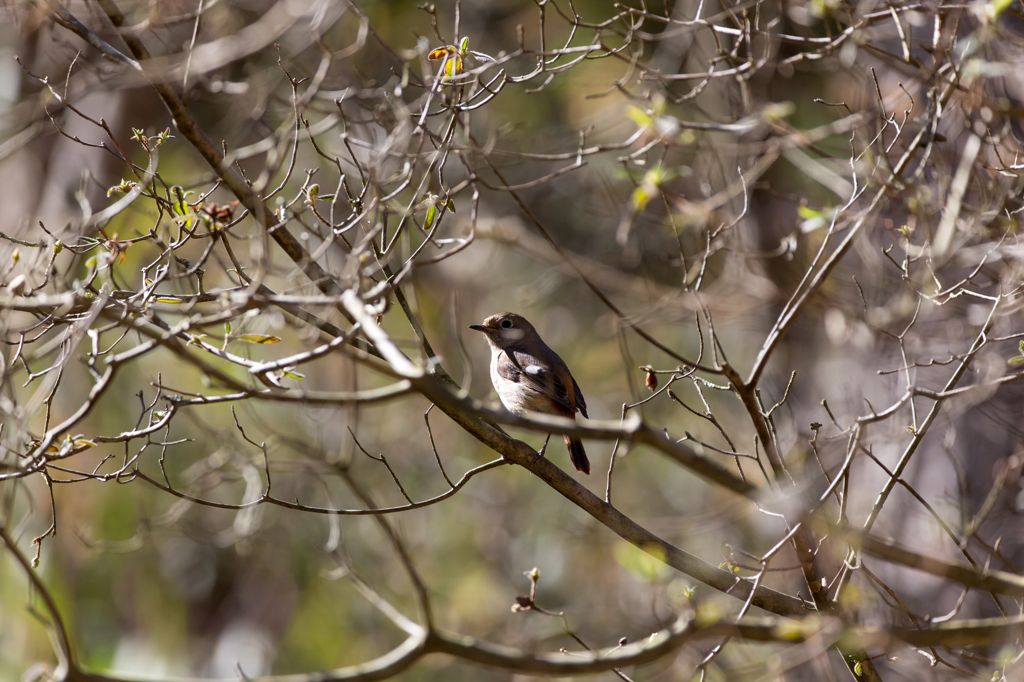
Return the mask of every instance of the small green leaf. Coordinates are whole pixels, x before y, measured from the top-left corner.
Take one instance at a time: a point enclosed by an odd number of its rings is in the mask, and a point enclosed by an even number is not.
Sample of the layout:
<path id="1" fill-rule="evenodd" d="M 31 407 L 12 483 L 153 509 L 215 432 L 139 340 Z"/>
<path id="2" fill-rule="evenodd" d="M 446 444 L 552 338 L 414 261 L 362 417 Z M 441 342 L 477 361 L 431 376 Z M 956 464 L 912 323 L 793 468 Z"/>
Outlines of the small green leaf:
<path id="1" fill-rule="evenodd" d="M 780 640 L 788 642 L 799 642 L 803 640 L 808 633 L 803 622 L 797 621 L 785 621 L 778 624 L 772 631 Z"/>
<path id="2" fill-rule="evenodd" d="M 806 234 L 827 226 L 837 211 L 834 207 L 825 207 L 820 210 L 816 210 L 806 206 L 800 206 L 798 209 L 798 214 L 802 219 L 800 226 L 800 231 L 804 234 Z"/>
<path id="3" fill-rule="evenodd" d="M 665 180 L 669 179 L 669 172 L 660 164 L 654 167 L 646 174 L 644 180 L 650 182 L 656 186 L 660 186 Z"/>
<path id="4" fill-rule="evenodd" d="M 179 186 L 174 186 L 171 190 L 176 199 L 172 204 L 173 219 L 185 228 L 190 230 L 195 223 L 196 219 L 196 215 L 186 200 L 193 192 L 184 190 Z"/>
<path id="5" fill-rule="evenodd" d="M 426 215 L 423 230 L 429 230 L 433 226 L 436 218 L 437 212 L 437 208 L 435 203 L 431 203 L 427 211 Z"/>
<path id="6" fill-rule="evenodd" d="M 630 202 L 632 209 L 636 212 L 642 211 L 653 196 L 647 191 L 647 187 L 644 183 L 635 188 L 630 197 Z"/>
<path id="7" fill-rule="evenodd" d="M 627 110 L 627 116 L 642 129 L 649 127 L 652 122 L 652 117 L 636 106 L 630 106 Z"/>
<path id="8" fill-rule="evenodd" d="M 1021 353 L 1020 357 L 1013 358 L 1008 361 L 1009 363 L 1013 364 L 1017 363 L 1024 362 L 1024 340 L 1019 342 L 1019 349 Z"/>
<path id="9" fill-rule="evenodd" d="M 660 185 L 667 178 L 667 173 L 663 166 L 659 164 L 646 172 L 640 184 L 633 192 L 630 200 L 633 211 L 637 213 L 643 210 L 649 202 L 652 199 L 658 194 Z"/>
<path id="10" fill-rule="evenodd" d="M 797 110 L 793 102 L 785 101 L 783 102 L 771 103 L 762 110 L 762 115 L 765 120 L 771 122 L 780 122 L 791 115 Z"/>
<path id="11" fill-rule="evenodd" d="M 659 116 L 663 115 L 666 109 L 667 101 L 665 97 L 660 93 L 656 93 L 652 99 L 651 111 L 654 116 Z"/>
<path id="12" fill-rule="evenodd" d="M 990 21 L 995 19 L 1005 10 L 1012 5 L 1012 0 L 993 0 L 985 6 L 985 15 Z"/>
<path id="13" fill-rule="evenodd" d="M 154 299 L 155 302 L 162 303 L 181 303 L 184 301 L 181 299 L 176 297 L 166 296 L 159 296 Z"/>
<path id="14" fill-rule="evenodd" d="M 108 189 L 106 195 L 108 197 L 118 193 L 126 193 L 139 186 L 136 182 L 128 181 L 122 181 L 119 185 L 113 186 Z"/>
<path id="15" fill-rule="evenodd" d="M 238 340 L 259 344 L 266 344 L 277 343 L 281 341 L 280 337 L 270 335 L 250 334 L 245 334 L 237 337 Z"/>

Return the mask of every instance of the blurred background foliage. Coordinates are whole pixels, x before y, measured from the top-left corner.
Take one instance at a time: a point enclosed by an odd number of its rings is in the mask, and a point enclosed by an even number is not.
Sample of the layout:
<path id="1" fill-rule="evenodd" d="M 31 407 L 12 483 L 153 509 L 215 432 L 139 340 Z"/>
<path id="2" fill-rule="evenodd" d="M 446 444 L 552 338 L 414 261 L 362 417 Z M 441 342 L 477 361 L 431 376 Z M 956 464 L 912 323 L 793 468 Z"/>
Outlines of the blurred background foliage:
<path id="1" fill-rule="evenodd" d="M 494 403 L 486 345 L 466 327 L 509 309 L 528 317 L 574 372 L 593 419 L 619 420 L 624 406 L 645 398 L 643 364 L 667 371 L 680 364 L 627 331 L 635 322 L 685 358 L 713 352 L 696 321 L 703 306 L 712 311 L 716 338 L 732 367 L 751 368 L 768 330 L 810 267 L 835 215 L 855 220 L 854 190 L 878 190 L 909 137 L 893 125 L 927 126 L 936 75 L 926 67 L 935 7 L 892 4 L 912 39 L 903 41 L 892 23 L 862 17 L 891 5 L 832 1 L 715 3 L 700 10 L 725 26 L 754 24 L 807 39 L 807 45 L 757 35 L 728 54 L 702 26 L 674 27 L 597 0 L 548 3 L 466 0 L 458 6 L 460 38 L 494 59 L 540 44 L 542 20 L 547 49 L 596 43 L 600 51 L 563 72 L 507 85 L 494 100 L 468 113 L 473 140 L 460 127 L 455 145 L 470 160 L 429 176 L 425 194 L 442 194 L 474 173 L 481 189 L 502 185 L 479 148 L 513 186 L 571 167 L 578 146 L 606 145 L 577 168 L 520 190 L 519 197 L 579 266 L 627 315 L 620 321 L 542 238 L 509 192 L 483 190 L 475 214 L 469 188 L 458 195 L 423 257 L 437 256 L 475 229 L 471 247 L 405 277 L 405 292 L 440 362 L 471 396 Z M 367 661 L 399 645 L 404 635 L 360 595 L 349 575 L 365 580 L 407 615 L 417 612 L 409 581 L 375 519 L 304 513 L 266 504 L 239 511 L 191 504 L 129 475 L 103 481 L 73 472 L 109 472 L 138 453 L 144 441 L 90 446 L 49 475 L 1 480 L 4 521 L 23 549 L 43 535 L 38 571 L 63 611 L 85 667 L 135 674 L 225 677 L 323 670 Z M 978 219 L 957 231 L 962 258 L 946 264 L 953 281 L 970 273 L 991 243 L 1016 243 L 1019 169 L 1021 24 L 1019 1 L 991 21 L 982 2 L 944 9 L 958 69 L 984 54 L 978 77 L 963 84 L 936 125 L 940 139 L 919 176 L 891 190 L 865 238 L 810 301 L 758 384 L 766 407 L 789 395 L 777 414 L 780 450 L 793 471 L 819 476 L 808 441 L 816 421 L 835 437 L 818 445 L 830 471 L 843 460 L 845 441 L 820 402 L 825 399 L 841 425 L 902 395 L 907 377 L 876 372 L 900 367 L 904 351 L 923 363 L 964 353 L 988 313 L 982 300 L 929 300 L 925 274 L 902 272 L 880 250 L 934 236 L 974 120 L 1004 136 L 981 153 L 979 169 L 1005 151 L 1003 179 L 969 184 L 966 209 Z M 273 189 L 295 165 L 272 211 L 289 202 L 289 231 L 312 252 L 326 242 L 305 205 L 311 181 L 327 196 L 340 179 L 328 157 L 354 152 L 380 183 L 432 149 L 409 138 L 429 81 L 424 49 L 454 44 L 455 4 L 377 1 L 321 3 L 286 30 L 260 34 L 261 21 L 288 3 L 259 0 L 207 2 L 197 25 L 195 0 L 120 1 L 127 23 L 155 55 L 188 55 L 191 42 L 241 51 L 222 65 L 196 71 L 182 91 L 188 110 L 213 142 L 238 155 L 244 177 Z M 178 131 L 152 86 L 132 71 L 99 59 L 81 39 L 49 19 L 45 4 L 16 0 L 4 7 L 0 41 L 0 70 L 0 226 L 21 240 L 104 241 L 57 255 L 48 293 L 75 290 L 116 242 L 156 234 L 112 255 L 103 276 L 118 290 L 140 291 L 180 226 L 153 200 L 138 200 L 97 230 L 83 221 L 83 205 L 96 213 L 122 195 L 107 190 L 132 177 L 99 129 L 54 99 L 60 93 L 84 115 L 103 120 L 134 164 L 144 170 L 151 159 L 130 132 L 173 135 L 158 151 L 160 179 L 224 207 L 235 199 Z M 576 648 L 561 619 L 509 610 L 531 586 L 524 572 L 539 568 L 538 604 L 564 615 L 574 634 L 594 648 L 642 638 L 694 606 L 735 614 L 740 604 L 643 554 L 518 466 L 481 473 L 448 501 L 391 516 L 429 588 L 440 627 L 524 649 Z M 383 454 L 413 501 L 448 490 L 431 450 L 431 436 L 451 480 L 496 456 L 435 408 L 426 427 L 427 399 L 417 395 L 381 404 L 336 407 L 253 400 L 183 407 L 137 461 L 141 472 L 208 500 L 234 505 L 260 498 L 270 466 L 275 497 L 323 508 L 365 508 L 349 477 L 381 507 L 405 503 L 387 468 L 367 455 Z M 779 540 L 781 523 L 645 448 L 620 445 L 614 480 L 614 504 L 658 536 L 714 564 L 765 552 Z M 908 475 L 942 518 L 967 525 L 1020 439 L 1020 390 L 1010 385 L 950 412 Z M 136 429 L 157 393 L 220 395 L 216 380 L 164 348 L 125 365 L 73 435 L 87 439 Z M 5 364 L 4 472 L 29 440 L 79 410 L 94 382 L 80 352 L 66 364 L 48 410 L 49 381 Z M 718 448 L 755 454 L 754 431 L 732 392 L 684 380 L 672 390 L 686 405 L 714 414 L 721 429 L 663 396 L 640 407 L 645 421 Z M 23 571 L 7 555 L 0 563 L 0 679 L 29 679 L 56 659 Z M 211 345 L 258 362 L 300 353 L 323 342 L 316 330 L 271 305 L 202 331 Z M 235 255 L 277 293 L 314 296 L 317 292 L 251 218 L 230 228 Z M 196 294 L 191 265 L 204 262 L 203 291 L 215 292 L 239 286 L 224 251 L 196 238 L 177 249 L 160 296 Z M 390 380 L 336 353 L 300 366 L 302 390 L 347 391 L 386 385 Z M 946 542 L 929 512 L 899 488 L 878 527 L 921 550 Z M 712 679 L 760 678 L 766 667 L 787 668 L 764 644 L 735 643 L 709 668 Z M 1020 535 L 1014 481 L 1001 491 L 984 542 L 1002 540 L 1000 569 L 1020 565 Z M 911 610 L 942 614 L 958 603 L 960 589 L 930 578 L 901 579 L 881 568 Z M 509 673 L 431 657 L 401 679 L 511 679 Z M 886 476 L 865 457 L 853 471 L 848 516 L 862 522 Z M 1 242 L 5 284 L 20 272 L 43 273 L 50 252 Z M 689 679 L 710 644 L 645 667 L 636 679 Z M 867 445 L 892 466 L 908 437 L 909 418 L 881 424 Z M 317 82 L 301 112 L 313 128 L 341 111 L 345 118 L 308 143 L 290 146 L 297 114 L 290 77 L 300 95 Z M 603 498 L 612 442 L 587 442 L 595 474 L 577 479 Z M 119 37 L 93 2 L 69 2 L 67 8 L 116 47 Z M 983 273 L 984 285 L 1012 290 L 1020 256 L 1007 255 Z M 388 313 L 382 327 L 413 357 L 421 348 L 404 316 Z M 318 256 L 326 271 L 352 276 L 351 251 L 335 241 Z M 694 18 L 698 2 L 626 4 L 653 15 Z M 438 88 L 428 126 L 441 137 L 456 87 Z M 9 309 L 2 312 L 7 355 L 34 315 Z M 858 582 L 851 601 L 861 613 L 886 612 L 885 596 Z M 851 126 L 787 147 L 776 142 L 853 116 L 865 111 Z M 706 72 L 712 63 L 750 76 L 672 81 L 662 75 Z M 143 337 L 114 326 L 98 335 L 98 345 L 142 343 Z M 812 60 L 792 57 L 846 31 L 855 37 Z M 204 354 L 201 359 L 244 384 L 252 382 L 245 367 Z M 422 231 L 408 226 L 399 238 L 402 258 L 423 242 Z M 971 593 L 960 615 L 992 615 L 992 604 Z M 521 55 L 501 65 L 511 76 L 529 72 L 537 57 Z M 794 594 L 800 587 L 791 574 L 768 574 L 765 583 Z M 414 182 L 388 206 L 414 206 L 422 199 Z M 344 326 L 333 305 L 310 302 L 308 311 Z M 940 367 L 916 373 L 919 384 L 941 389 Z M 1019 331 L 1015 307 L 999 316 L 1001 334 Z M 645 201 L 637 197 L 652 169 L 665 171 Z M 172 321 L 189 311 L 169 301 L 153 305 Z M 564 469 L 568 456 L 556 437 L 546 455 Z M 1013 343 L 985 361 L 1004 372 Z M 654 132 L 657 117 L 676 129 L 664 145 Z M 817 667 L 793 664 L 796 679 L 817 679 Z M 844 554 L 831 549 L 819 558 L 835 570 Z M 903 345 L 892 336 L 914 319 L 916 326 Z M 37 373 L 55 361 L 47 354 L 27 363 Z M 346 52 L 321 73 L 325 51 Z M 508 430 L 538 448 L 538 433 Z M 702 453 L 732 467 L 732 458 L 707 448 Z M 276 337 L 279 343 L 247 343 L 245 335 Z M 710 235 L 726 224 L 729 237 L 713 243 Z M 971 670 L 992 671 L 991 653 Z"/>

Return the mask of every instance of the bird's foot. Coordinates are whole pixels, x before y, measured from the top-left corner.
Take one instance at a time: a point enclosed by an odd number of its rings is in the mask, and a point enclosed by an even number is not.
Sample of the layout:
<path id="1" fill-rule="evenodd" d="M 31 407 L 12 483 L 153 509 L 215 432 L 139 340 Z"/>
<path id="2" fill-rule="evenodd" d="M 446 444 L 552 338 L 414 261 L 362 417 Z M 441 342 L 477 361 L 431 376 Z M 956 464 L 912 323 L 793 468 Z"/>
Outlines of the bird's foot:
<path id="1" fill-rule="evenodd" d="M 543 458 L 545 455 L 546 448 L 550 440 L 550 433 L 545 441 L 545 442 L 541 449 L 536 453 L 534 460 L 535 463 L 539 458 Z"/>
<path id="2" fill-rule="evenodd" d="M 546 450 L 548 444 L 547 440 L 540 450 L 537 451 L 535 456 L 534 461 L 537 461 L 537 459 L 544 458 Z"/>

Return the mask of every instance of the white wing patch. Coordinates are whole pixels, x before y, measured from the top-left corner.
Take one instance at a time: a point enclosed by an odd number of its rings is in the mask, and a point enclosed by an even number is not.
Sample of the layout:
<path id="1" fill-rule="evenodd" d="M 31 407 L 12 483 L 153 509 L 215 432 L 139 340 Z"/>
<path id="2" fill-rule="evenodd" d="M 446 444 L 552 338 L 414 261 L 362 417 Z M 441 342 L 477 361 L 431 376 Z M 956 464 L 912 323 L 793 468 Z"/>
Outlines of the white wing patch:
<path id="1" fill-rule="evenodd" d="M 540 374 L 545 370 L 541 366 L 537 365 L 529 365 L 524 367 L 524 371 L 530 374 L 535 376 Z"/>

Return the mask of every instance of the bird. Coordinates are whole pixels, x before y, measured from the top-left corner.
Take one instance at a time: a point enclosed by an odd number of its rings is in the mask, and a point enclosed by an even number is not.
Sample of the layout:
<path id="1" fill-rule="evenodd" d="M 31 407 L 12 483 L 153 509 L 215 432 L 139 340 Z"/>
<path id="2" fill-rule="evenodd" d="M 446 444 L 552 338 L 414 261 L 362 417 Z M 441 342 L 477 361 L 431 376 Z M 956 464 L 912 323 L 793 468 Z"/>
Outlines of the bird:
<path id="1" fill-rule="evenodd" d="M 468 327 L 484 334 L 491 350 L 490 376 L 494 387 L 502 403 L 511 413 L 521 416 L 536 412 L 574 418 L 576 411 L 588 418 L 585 400 L 581 390 L 563 360 L 545 344 L 532 324 L 519 314 L 508 312 L 490 315 L 481 324 Z M 573 465 L 578 472 L 590 474 L 590 465 L 582 441 L 578 438 L 565 435 L 564 439 Z M 538 455 L 543 456 L 550 438 L 550 433 Z"/>

